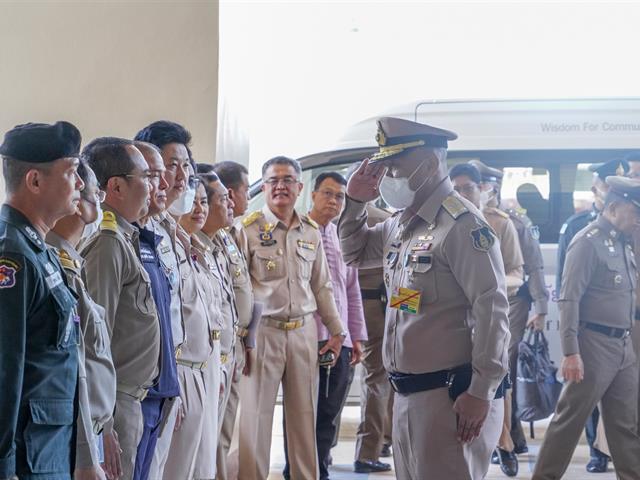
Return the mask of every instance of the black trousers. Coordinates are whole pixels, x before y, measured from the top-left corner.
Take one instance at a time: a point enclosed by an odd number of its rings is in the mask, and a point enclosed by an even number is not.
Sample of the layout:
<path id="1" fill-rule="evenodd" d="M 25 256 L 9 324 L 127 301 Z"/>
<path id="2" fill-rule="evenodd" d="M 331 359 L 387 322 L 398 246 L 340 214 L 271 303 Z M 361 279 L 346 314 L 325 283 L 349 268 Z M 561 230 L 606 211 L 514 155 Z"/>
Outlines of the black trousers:
<path id="1" fill-rule="evenodd" d="M 316 428 L 316 437 L 320 476 L 320 480 L 329 480 L 329 456 L 339 423 L 339 417 L 347 395 L 351 377 L 351 368 L 350 364 L 352 349 L 347 347 L 343 347 L 335 365 L 331 368 L 328 376 L 326 367 L 319 367 L 319 383 Z M 284 479 L 290 479 L 288 457 L 287 452 L 286 426 L 283 416 L 284 445 L 286 462 L 283 472 Z M 327 380 L 330 383 L 327 396 Z M 291 479 L 292 480 L 306 480 L 304 479 Z"/>

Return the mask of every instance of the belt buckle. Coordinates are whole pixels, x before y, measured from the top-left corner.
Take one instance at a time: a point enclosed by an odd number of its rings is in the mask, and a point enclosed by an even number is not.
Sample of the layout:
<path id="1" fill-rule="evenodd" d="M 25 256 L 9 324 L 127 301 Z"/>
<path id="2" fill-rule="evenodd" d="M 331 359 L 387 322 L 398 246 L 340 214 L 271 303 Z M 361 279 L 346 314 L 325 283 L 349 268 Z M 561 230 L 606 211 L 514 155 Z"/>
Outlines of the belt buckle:
<path id="1" fill-rule="evenodd" d="M 456 373 L 452 371 L 448 371 L 450 372 L 447 372 L 446 386 L 450 388 L 453 384 L 454 380 L 456 376 Z"/>
<path id="2" fill-rule="evenodd" d="M 145 401 L 143 400 L 147 397 L 149 389 L 143 389 L 143 391 L 142 395 L 139 399 L 140 402 Z"/>
<path id="3" fill-rule="evenodd" d="M 623 336 L 620 338 L 625 339 L 630 336 L 630 330 L 628 329 L 627 328 L 624 332 Z"/>
<path id="4" fill-rule="evenodd" d="M 392 376 L 388 376 L 388 378 L 393 390 L 397 393 L 399 393 L 398 385 L 397 384 L 395 380 Z"/>
<path id="5" fill-rule="evenodd" d="M 207 361 L 203 361 L 205 362 L 202 362 L 201 369 L 202 370 L 206 369 L 207 365 Z"/>
<path id="6" fill-rule="evenodd" d="M 283 329 L 289 331 L 287 330 L 291 330 L 295 329 L 295 322 L 283 322 Z"/>

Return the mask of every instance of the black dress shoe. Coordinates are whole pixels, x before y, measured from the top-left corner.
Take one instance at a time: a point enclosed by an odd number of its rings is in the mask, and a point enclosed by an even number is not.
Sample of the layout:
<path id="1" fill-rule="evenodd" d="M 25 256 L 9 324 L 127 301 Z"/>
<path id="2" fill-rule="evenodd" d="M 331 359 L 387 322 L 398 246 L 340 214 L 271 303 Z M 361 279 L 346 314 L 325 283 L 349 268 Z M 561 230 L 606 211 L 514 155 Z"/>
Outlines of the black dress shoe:
<path id="1" fill-rule="evenodd" d="M 500 462 L 498 453 L 497 449 L 493 451 L 491 458 L 491 464 L 498 465 Z"/>
<path id="2" fill-rule="evenodd" d="M 354 461 L 354 471 L 357 473 L 364 473 L 383 472 L 391 470 L 391 465 L 389 464 L 378 461 L 365 460 L 363 461 Z"/>
<path id="3" fill-rule="evenodd" d="M 528 447 L 526 443 L 522 443 L 524 444 L 516 444 L 514 447 L 514 453 L 518 455 L 528 453 Z"/>
<path id="4" fill-rule="evenodd" d="M 380 457 L 386 457 L 384 458 L 391 457 L 392 453 L 391 452 L 391 445 L 387 443 L 384 443 L 381 450 L 380 455 Z"/>
<path id="5" fill-rule="evenodd" d="M 589 462 L 586 467 L 587 472 L 592 473 L 603 473 L 607 472 L 608 466 L 608 457 L 599 457 L 597 458 L 592 458 Z"/>
<path id="6" fill-rule="evenodd" d="M 513 477 L 517 475 L 518 471 L 518 460 L 516 455 L 513 451 L 509 452 L 498 447 L 497 449 L 499 460 L 500 467 L 502 471 L 506 476 Z"/>

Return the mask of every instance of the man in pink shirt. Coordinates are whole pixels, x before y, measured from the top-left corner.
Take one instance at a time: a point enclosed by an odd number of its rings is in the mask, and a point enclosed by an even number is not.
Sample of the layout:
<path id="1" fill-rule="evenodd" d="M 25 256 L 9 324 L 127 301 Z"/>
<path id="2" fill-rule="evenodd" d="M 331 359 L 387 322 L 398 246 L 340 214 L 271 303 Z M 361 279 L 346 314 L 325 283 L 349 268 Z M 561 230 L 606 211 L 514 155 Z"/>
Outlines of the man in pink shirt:
<path id="1" fill-rule="evenodd" d="M 326 172 L 319 175 L 315 181 L 312 197 L 313 204 L 308 216 L 318 224 L 331 278 L 336 304 L 343 326 L 344 331 L 348 332 L 339 355 L 330 369 L 320 366 L 316 430 L 316 436 L 320 475 L 320 480 L 329 480 L 328 471 L 330 452 L 339 422 L 339 417 L 349 389 L 352 367 L 360 362 L 362 354 L 361 342 L 367 340 L 367 335 L 364 317 L 357 269 L 347 266 L 343 260 L 336 225 L 331 221 L 340 215 L 345 199 L 347 182 L 343 176 L 336 172 Z M 318 330 L 319 349 L 328 339 L 330 335 L 317 313 L 314 315 Z M 283 472 L 285 479 L 289 478 L 288 463 Z"/>

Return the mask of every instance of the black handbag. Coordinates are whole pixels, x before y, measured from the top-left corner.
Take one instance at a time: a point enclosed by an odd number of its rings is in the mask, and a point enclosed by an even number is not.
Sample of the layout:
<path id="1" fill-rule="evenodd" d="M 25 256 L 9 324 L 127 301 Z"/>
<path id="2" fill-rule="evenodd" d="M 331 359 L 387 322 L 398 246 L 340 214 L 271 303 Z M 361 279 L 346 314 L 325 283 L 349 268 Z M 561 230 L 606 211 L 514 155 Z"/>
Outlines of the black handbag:
<path id="1" fill-rule="evenodd" d="M 516 417 L 523 421 L 531 422 L 548 418 L 554 411 L 563 386 L 556 378 L 557 368 L 550 359 L 548 344 L 543 333 L 530 331 L 526 338 L 519 343 L 516 378 Z"/>

